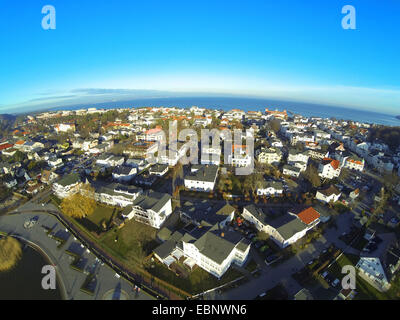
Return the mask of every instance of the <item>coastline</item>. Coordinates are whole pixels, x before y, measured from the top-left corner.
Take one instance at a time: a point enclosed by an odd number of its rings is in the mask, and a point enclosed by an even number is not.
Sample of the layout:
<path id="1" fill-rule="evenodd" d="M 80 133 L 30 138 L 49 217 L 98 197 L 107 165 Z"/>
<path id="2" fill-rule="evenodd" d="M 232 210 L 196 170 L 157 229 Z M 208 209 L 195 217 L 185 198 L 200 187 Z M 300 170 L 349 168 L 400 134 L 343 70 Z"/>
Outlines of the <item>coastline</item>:
<path id="1" fill-rule="evenodd" d="M 75 110 L 93 108 L 110 110 L 119 108 L 164 107 L 169 108 L 176 107 L 188 109 L 192 106 L 197 106 L 212 109 L 223 110 L 227 111 L 236 108 L 240 108 L 246 111 L 262 111 L 266 108 L 273 110 L 277 109 L 281 111 L 285 109 L 307 117 L 334 118 L 345 120 L 355 121 L 390 126 L 400 126 L 400 121 L 394 115 L 367 110 L 358 109 L 350 107 L 311 103 L 297 101 L 281 100 L 264 98 L 246 97 L 218 96 L 214 97 L 210 96 L 195 96 L 191 97 L 176 97 L 154 98 L 143 98 L 115 101 L 108 101 L 97 103 L 75 104 L 51 107 L 45 107 L 34 109 L 30 111 L 22 111 L 14 114 L 38 114 L 44 112 L 54 112 L 64 110 L 74 111 Z"/>

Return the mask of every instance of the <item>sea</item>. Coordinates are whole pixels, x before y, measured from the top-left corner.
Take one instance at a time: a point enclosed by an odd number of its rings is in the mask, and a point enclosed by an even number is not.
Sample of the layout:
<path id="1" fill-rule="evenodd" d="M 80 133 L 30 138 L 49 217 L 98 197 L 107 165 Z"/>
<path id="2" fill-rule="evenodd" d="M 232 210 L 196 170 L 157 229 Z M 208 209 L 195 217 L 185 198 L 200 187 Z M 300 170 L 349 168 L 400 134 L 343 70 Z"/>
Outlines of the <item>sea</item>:
<path id="1" fill-rule="evenodd" d="M 170 97 L 168 98 L 154 98 L 136 99 L 124 101 L 114 101 L 101 103 L 58 107 L 50 109 L 54 111 L 59 110 L 75 110 L 85 108 L 102 108 L 106 109 L 121 108 L 154 107 L 171 107 L 188 108 L 195 106 L 206 108 L 219 109 L 226 111 L 236 108 L 246 111 L 264 111 L 266 107 L 271 110 L 277 110 L 281 111 L 285 110 L 308 117 L 332 118 L 384 125 L 389 126 L 400 126 L 400 120 L 393 115 L 358 109 L 300 102 L 294 102 L 279 100 L 256 98 L 226 97 Z"/>

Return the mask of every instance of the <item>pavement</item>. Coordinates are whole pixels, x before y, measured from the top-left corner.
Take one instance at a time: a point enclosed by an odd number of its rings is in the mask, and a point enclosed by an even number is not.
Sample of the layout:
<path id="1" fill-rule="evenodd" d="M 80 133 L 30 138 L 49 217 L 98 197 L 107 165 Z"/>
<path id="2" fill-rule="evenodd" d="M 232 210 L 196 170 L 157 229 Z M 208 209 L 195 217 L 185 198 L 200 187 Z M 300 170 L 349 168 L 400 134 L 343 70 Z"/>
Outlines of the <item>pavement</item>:
<path id="1" fill-rule="evenodd" d="M 145 300 L 155 299 L 141 290 L 139 293 L 134 291 L 131 283 L 121 277 L 117 277 L 115 271 L 108 266 L 97 259 L 95 255 L 88 250 L 83 248 L 83 252 L 82 257 L 85 262 L 85 271 L 93 270 L 97 280 L 97 285 L 93 296 L 79 290 L 87 277 L 85 273 L 70 268 L 72 257 L 64 251 L 72 246 L 81 247 L 81 243 L 70 234 L 68 234 L 68 230 L 54 217 L 45 213 L 21 213 L 3 216 L 0 216 L 0 231 L 18 235 L 24 239 L 34 243 L 42 249 L 49 259 L 56 267 L 56 271 L 59 277 L 58 283 L 61 287 L 65 299 L 86 300 L 116 299 Z M 67 236 L 69 235 L 68 239 L 61 248 L 57 248 L 56 240 L 52 239 L 46 234 L 45 229 L 41 226 L 54 227 L 53 233 L 62 233 Z M 38 221 L 32 229 L 24 229 L 24 222 L 36 216 L 39 217 Z M 36 209 L 42 206 L 33 204 L 29 202 L 18 210 Z"/>

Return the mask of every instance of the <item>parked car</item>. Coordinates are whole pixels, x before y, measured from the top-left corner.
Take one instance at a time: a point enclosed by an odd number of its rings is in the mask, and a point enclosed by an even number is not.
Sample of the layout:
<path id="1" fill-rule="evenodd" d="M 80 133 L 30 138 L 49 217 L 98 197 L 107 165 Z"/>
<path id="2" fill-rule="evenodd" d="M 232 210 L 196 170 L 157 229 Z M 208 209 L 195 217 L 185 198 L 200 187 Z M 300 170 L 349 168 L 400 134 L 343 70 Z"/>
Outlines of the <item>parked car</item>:
<path id="1" fill-rule="evenodd" d="M 276 261 L 276 259 L 277 261 L 279 257 L 277 255 L 273 254 L 271 255 L 267 257 L 266 256 L 265 263 L 268 265 Z"/>
<path id="2" fill-rule="evenodd" d="M 332 283 L 331 285 L 334 287 L 336 287 L 340 282 L 340 280 L 336 278 Z"/>

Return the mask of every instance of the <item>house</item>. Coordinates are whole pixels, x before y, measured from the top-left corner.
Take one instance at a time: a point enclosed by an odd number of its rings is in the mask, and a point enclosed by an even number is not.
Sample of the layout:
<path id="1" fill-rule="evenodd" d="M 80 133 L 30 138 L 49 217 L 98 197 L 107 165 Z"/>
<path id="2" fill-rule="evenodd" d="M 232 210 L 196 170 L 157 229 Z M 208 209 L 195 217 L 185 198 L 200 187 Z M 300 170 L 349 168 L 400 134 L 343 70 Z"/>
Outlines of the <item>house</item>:
<path id="1" fill-rule="evenodd" d="M 208 146 L 206 147 L 202 146 L 201 153 L 201 164 L 208 165 L 220 165 L 221 148 L 219 145 L 218 147 Z"/>
<path id="2" fill-rule="evenodd" d="M 307 164 L 310 156 L 309 155 L 309 151 L 300 152 L 294 149 L 290 149 L 288 155 L 288 163 L 297 162 L 302 162 Z"/>
<path id="3" fill-rule="evenodd" d="M 65 198 L 70 196 L 78 192 L 83 184 L 79 175 L 80 174 L 74 173 L 72 173 L 65 176 L 61 179 L 54 183 L 53 182 L 52 188 L 55 194 L 58 198 Z"/>
<path id="4" fill-rule="evenodd" d="M 228 154 L 228 164 L 230 164 L 235 167 L 246 167 L 250 166 L 253 160 L 254 160 L 251 154 L 247 154 L 247 146 L 245 145 L 233 145 L 232 148 L 232 154 Z"/>
<path id="5" fill-rule="evenodd" d="M 284 165 L 283 168 L 283 174 L 286 175 L 298 178 L 301 172 L 301 169 L 295 166 L 289 165 Z"/>
<path id="6" fill-rule="evenodd" d="M 320 177 L 328 179 L 331 179 L 339 177 L 341 171 L 340 162 L 336 160 L 329 158 L 324 158 L 320 164 L 318 169 L 318 173 Z"/>
<path id="7" fill-rule="evenodd" d="M 211 225 L 206 223 L 199 225 L 189 232 L 183 235 L 175 233 L 171 236 L 171 239 L 165 242 L 154 250 L 154 256 L 163 263 L 169 267 L 178 260 L 191 269 L 196 265 L 219 279 L 222 277 L 232 264 L 243 266 L 247 260 L 250 248 L 250 242 L 239 233 L 227 230 L 227 228 L 221 228 L 218 223 Z"/>
<path id="8" fill-rule="evenodd" d="M 159 164 L 155 164 L 149 168 L 149 172 L 150 174 L 162 177 L 163 176 L 167 173 L 169 169 L 168 165 Z"/>
<path id="9" fill-rule="evenodd" d="M 316 194 L 316 199 L 317 199 L 324 202 L 329 203 L 338 201 L 341 195 L 341 193 L 335 186 L 331 185 L 330 186 L 321 190 L 318 190 Z"/>
<path id="10" fill-rule="evenodd" d="M 109 151 L 114 146 L 114 142 L 113 140 L 109 140 L 111 141 L 104 142 L 100 144 L 98 144 L 94 147 L 92 147 L 86 152 L 93 154 L 102 154 Z"/>
<path id="11" fill-rule="evenodd" d="M 177 144 L 161 145 L 159 146 L 158 153 L 158 163 L 161 164 L 165 164 L 171 166 L 175 166 L 182 157 L 186 154 L 188 147 L 188 145 L 184 143 L 178 141 Z"/>
<path id="12" fill-rule="evenodd" d="M 165 193 L 151 191 L 146 194 L 140 194 L 133 202 L 131 206 L 126 207 L 122 214 L 126 218 L 130 220 L 132 218 L 139 222 L 147 224 L 157 229 L 159 229 L 167 218 L 172 212 L 172 207 L 171 196 Z"/>
<path id="13" fill-rule="evenodd" d="M 359 196 L 360 192 L 359 188 L 357 188 L 349 193 L 349 197 L 353 200 L 357 198 Z"/>
<path id="14" fill-rule="evenodd" d="M 3 183 L 6 187 L 10 189 L 17 185 L 18 183 L 15 177 L 11 175 L 7 175 L 2 179 L 3 181 Z"/>
<path id="15" fill-rule="evenodd" d="M 140 137 L 142 139 L 146 141 L 156 141 L 160 142 L 164 140 L 165 138 L 165 134 L 161 127 L 160 126 L 156 126 L 156 128 L 150 129 L 146 131 L 145 131 L 144 135 Z"/>
<path id="16" fill-rule="evenodd" d="M 49 184 L 58 178 L 58 174 L 55 173 L 55 172 L 47 170 L 43 170 L 41 176 L 41 182 L 47 184 Z"/>
<path id="17" fill-rule="evenodd" d="M 55 154 L 51 154 L 53 155 L 47 160 L 47 162 L 49 166 L 54 168 L 57 167 L 62 166 L 63 162 L 61 158 L 58 158 Z"/>
<path id="18" fill-rule="evenodd" d="M 285 110 L 282 112 L 281 112 L 277 110 L 273 111 L 274 110 L 270 110 L 267 108 L 266 107 L 265 112 L 266 114 L 275 118 L 283 120 L 286 120 L 288 116 L 287 113 L 287 111 Z"/>
<path id="19" fill-rule="evenodd" d="M 32 180 L 28 182 L 28 185 L 26 189 L 27 194 L 33 195 L 37 193 L 45 187 L 42 184 Z"/>
<path id="20" fill-rule="evenodd" d="M 144 159 L 138 158 L 135 158 L 131 159 L 127 159 L 124 164 L 124 165 L 132 167 L 137 168 L 138 172 L 139 172 L 149 167 L 151 165 Z"/>
<path id="21" fill-rule="evenodd" d="M 262 231 L 269 235 L 271 239 L 275 242 L 282 248 L 284 248 L 294 243 L 306 235 L 306 233 L 318 224 L 320 215 L 315 209 L 311 207 L 304 209 L 292 209 L 286 214 L 276 214 L 264 208 L 258 207 L 252 204 L 244 207 L 242 216 L 246 220 L 254 224 L 258 231 Z"/>
<path id="22" fill-rule="evenodd" d="M 0 144 L 0 150 L 2 153 L 8 149 L 13 148 L 14 145 L 9 143 L 2 143 L 4 144 Z"/>
<path id="23" fill-rule="evenodd" d="M 276 138 L 274 138 L 270 140 L 271 146 L 273 147 L 282 148 L 283 146 L 283 145 L 282 141 Z"/>
<path id="24" fill-rule="evenodd" d="M 218 172 L 218 166 L 212 165 L 191 165 L 191 172 L 185 176 L 184 181 L 185 188 L 198 191 L 210 192 L 214 190 L 214 188 Z"/>
<path id="25" fill-rule="evenodd" d="M 122 166 L 116 166 L 112 173 L 112 175 L 113 179 L 122 182 L 129 182 L 137 173 L 137 168 L 134 168 L 129 166 L 125 166 L 121 165 Z"/>
<path id="26" fill-rule="evenodd" d="M 342 166 L 349 169 L 356 170 L 362 172 L 364 169 L 365 164 L 365 160 L 361 158 L 352 156 L 354 157 L 347 157 L 344 161 L 344 165 Z"/>
<path id="27" fill-rule="evenodd" d="M 311 158 L 318 160 L 322 160 L 327 157 L 329 153 L 328 152 L 324 152 L 316 150 L 308 149 L 308 153 Z"/>
<path id="28" fill-rule="evenodd" d="M 263 186 L 257 189 L 257 195 L 262 196 L 275 196 L 282 195 L 283 193 L 283 186 L 282 182 L 276 181 L 264 181 L 263 184 Z"/>
<path id="29" fill-rule="evenodd" d="M 212 225 L 218 223 L 220 227 L 223 227 L 233 220 L 235 211 L 235 208 L 234 208 L 228 204 L 222 205 L 217 205 L 211 207 L 209 201 L 205 200 L 197 201 L 198 202 L 185 201 L 182 205 L 179 210 L 179 215 L 182 222 L 194 224 L 198 226 L 202 224 L 205 221 Z"/>
<path id="30" fill-rule="evenodd" d="M 40 142 L 28 141 L 30 142 L 27 142 L 22 146 L 21 151 L 26 152 L 33 152 L 38 151 L 43 148 L 44 148 L 44 144 Z"/>
<path id="31" fill-rule="evenodd" d="M 58 124 L 54 126 L 54 130 L 58 133 L 63 132 L 75 132 L 75 124 L 71 123 L 66 123 L 64 124 Z"/>
<path id="32" fill-rule="evenodd" d="M 391 285 L 390 283 L 400 266 L 400 249 L 395 233 L 382 233 L 374 236 L 368 243 L 361 253 L 360 258 L 356 266 L 359 276 L 361 277 L 380 292 L 384 292 L 390 289 Z"/>
<path id="33" fill-rule="evenodd" d="M 138 157 L 144 159 L 157 152 L 158 148 L 158 143 L 157 143 L 153 141 L 137 141 L 132 144 L 127 146 L 123 152 L 123 154 L 125 154 L 129 156 L 134 158 Z"/>
<path id="34" fill-rule="evenodd" d="M 298 300 L 302 301 L 307 300 L 314 300 L 313 296 L 312 295 L 306 288 L 302 288 L 301 290 L 297 292 L 294 296 L 294 300 Z"/>
<path id="35" fill-rule="evenodd" d="M 106 167 L 110 167 L 121 166 L 124 162 L 124 157 L 117 156 L 113 155 L 103 154 L 101 156 L 97 158 L 96 163 L 96 164 L 101 165 Z"/>
<path id="36" fill-rule="evenodd" d="M 133 202 L 137 197 L 143 193 L 143 189 L 133 186 L 129 186 L 123 185 L 116 183 L 107 184 L 93 183 L 92 185 L 95 190 L 95 200 L 102 203 L 113 206 L 126 207 L 133 204 Z"/>
<path id="37" fill-rule="evenodd" d="M 258 162 L 262 163 L 271 164 L 279 164 L 282 158 L 282 153 L 279 149 L 275 148 L 261 148 L 257 158 Z"/>

